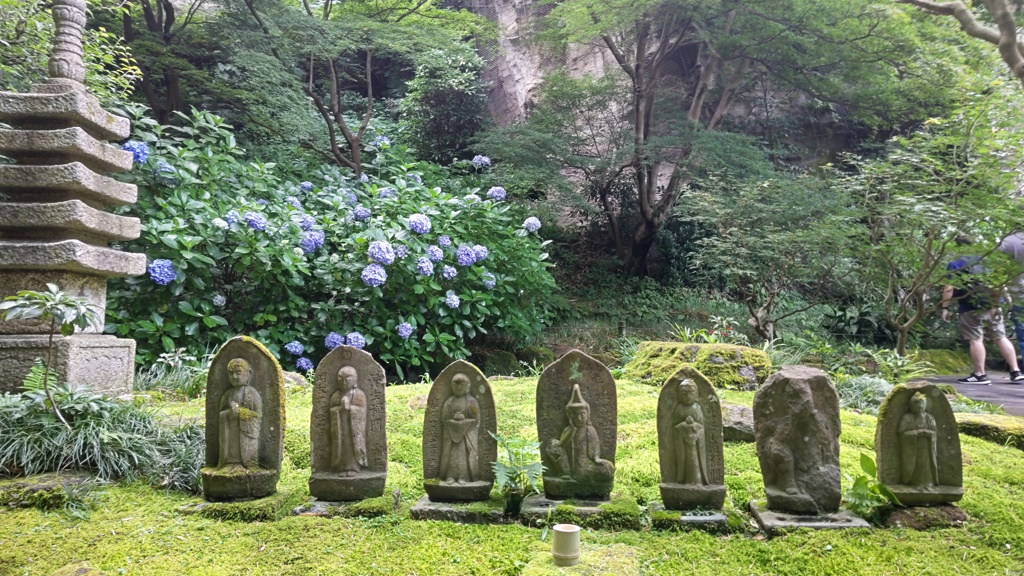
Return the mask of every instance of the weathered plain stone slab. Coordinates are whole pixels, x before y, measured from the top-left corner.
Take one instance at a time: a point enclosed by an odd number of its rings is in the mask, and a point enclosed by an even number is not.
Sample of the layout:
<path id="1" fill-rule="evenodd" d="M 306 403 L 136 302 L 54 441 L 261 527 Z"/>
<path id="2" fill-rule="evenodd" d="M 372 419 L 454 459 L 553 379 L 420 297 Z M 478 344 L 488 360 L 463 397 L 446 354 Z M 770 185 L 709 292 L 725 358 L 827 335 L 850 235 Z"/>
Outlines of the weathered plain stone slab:
<path id="1" fill-rule="evenodd" d="M 753 410 L 748 407 L 722 403 L 723 432 L 723 438 L 726 441 L 737 442 L 755 442 Z"/>
<path id="2" fill-rule="evenodd" d="M 67 337 L 55 337 L 51 369 L 58 380 L 77 386 L 88 386 L 93 392 L 113 396 L 121 396 L 131 393 L 134 380 L 134 360 L 136 344 L 134 340 L 117 338 L 113 336 L 84 334 Z M 47 354 L 47 335 L 0 335 L 0 392 L 13 392 L 19 388 L 36 358 L 45 359 Z"/>
<path id="3" fill-rule="evenodd" d="M 0 241 L 0 269 L 27 270 L 58 270 L 87 273 L 102 276 L 138 276 L 146 272 L 146 254 L 129 253 L 102 247 L 95 246 L 76 240 L 66 240 L 57 242 Z"/>
<path id="4" fill-rule="evenodd" d="M 251 338 L 238 336 L 225 343 L 213 359 L 207 381 L 206 408 L 206 465 L 201 471 L 205 499 L 215 501 L 260 498 L 275 493 L 281 465 L 285 422 L 283 372 L 276 359 L 263 345 Z"/>
<path id="5" fill-rule="evenodd" d="M 664 506 L 674 510 L 721 509 L 725 498 L 722 422 L 720 402 L 713 386 L 704 375 L 691 366 L 683 366 L 667 379 L 660 392 L 657 411 L 657 423 L 661 482 L 659 486 Z"/>
<path id="6" fill-rule="evenodd" d="M 57 201 L 79 198 L 96 206 L 117 206 L 131 204 L 137 200 L 137 185 L 124 183 L 96 173 L 80 162 L 69 163 L 46 166 L 24 165 L 0 165 L 0 191 L 18 201 L 36 201 L 46 199 Z"/>
<path id="7" fill-rule="evenodd" d="M 130 124 L 127 118 L 117 116 L 105 111 L 95 97 L 79 91 L 64 91 L 54 94 L 41 94 L 0 92 L 0 119 L 14 125 L 30 124 L 37 126 L 44 124 L 55 124 L 59 126 L 78 125 L 90 131 L 94 137 L 106 140 L 122 140 L 130 136 Z"/>
<path id="8" fill-rule="evenodd" d="M 812 515 L 832 513 L 839 509 L 841 497 L 841 479 L 838 460 L 840 427 L 839 407 L 837 394 L 827 375 L 821 370 L 804 366 L 786 366 L 769 378 L 755 394 L 753 406 L 757 453 L 764 481 L 768 508 L 779 513 Z"/>
<path id="9" fill-rule="evenodd" d="M 333 501 L 350 501 L 381 496 L 385 487 L 387 470 L 386 409 L 385 390 L 386 382 L 384 370 L 368 352 L 348 346 L 339 346 L 324 357 L 316 368 L 311 419 L 311 464 L 312 472 L 309 482 L 310 494 L 320 500 Z"/>
<path id="10" fill-rule="evenodd" d="M 99 172 L 118 172 L 130 170 L 134 161 L 132 153 L 112 146 L 94 138 L 81 128 L 73 127 L 56 130 L 8 130 L 0 129 L 0 152 L 16 160 L 30 164 L 41 164 L 44 160 L 55 159 L 46 163 L 64 163 L 70 161 L 78 161 Z"/>
<path id="11" fill-rule="evenodd" d="M 509 519 L 504 516 L 504 499 L 499 499 L 495 501 L 488 500 L 473 502 L 451 502 L 435 501 L 426 495 L 421 498 L 410 509 L 410 516 L 416 520 L 430 520 L 445 521 L 466 524 L 499 524 L 508 523 Z"/>
<path id="12" fill-rule="evenodd" d="M 20 239 L 51 240 L 77 239 L 106 247 L 108 240 L 131 240 L 139 237 L 141 226 L 138 218 L 121 216 L 98 210 L 79 200 L 47 203 L 20 203 L 0 202 L 0 229 L 5 229 L 5 236 L 9 237 L 14 233 Z"/>
<path id="13" fill-rule="evenodd" d="M 923 383 L 895 386 L 880 407 L 875 439 L 875 448 L 879 479 L 895 494 L 902 504 L 907 506 L 945 504 L 959 501 L 963 496 L 963 466 L 957 422 L 948 400 L 942 390 L 933 384 Z"/>
<path id="14" fill-rule="evenodd" d="M 552 500 L 541 494 L 526 496 L 522 503 L 520 513 L 520 521 L 527 526 L 548 526 L 552 523 L 572 523 L 587 528 L 621 530 L 639 530 L 641 526 L 641 509 L 631 497 L 616 495 L 610 500 L 585 500 L 581 499 L 561 500 Z"/>
<path id="15" fill-rule="evenodd" d="M 580 351 L 572 350 L 546 368 L 539 378 L 536 391 L 536 414 L 542 460 L 545 467 L 543 482 L 546 495 L 553 500 L 572 498 L 601 500 L 607 498 L 613 487 L 617 432 L 617 399 L 614 378 L 603 364 Z"/>
<path id="16" fill-rule="evenodd" d="M 728 520 L 726 515 L 719 511 L 690 511 L 668 510 L 662 502 L 656 501 L 650 503 L 651 526 L 655 529 L 664 530 L 680 529 L 685 530 L 699 530 L 711 532 L 722 532 L 728 530 Z"/>
<path id="17" fill-rule="evenodd" d="M 770 510 L 761 502 L 750 502 L 750 509 L 756 520 L 764 532 L 770 537 L 792 530 L 807 528 L 816 530 L 839 529 L 855 529 L 859 528 L 870 529 L 870 523 L 846 510 L 830 514 L 816 515 L 790 514 Z"/>
<path id="18" fill-rule="evenodd" d="M 497 433 L 495 404 L 488 380 L 476 366 L 462 360 L 455 360 L 434 379 L 428 395 L 422 440 L 422 452 L 424 487 L 430 500 L 436 502 L 449 501 L 480 501 L 488 499 L 494 483 L 493 464 L 497 457 L 497 444 L 492 434 Z"/>

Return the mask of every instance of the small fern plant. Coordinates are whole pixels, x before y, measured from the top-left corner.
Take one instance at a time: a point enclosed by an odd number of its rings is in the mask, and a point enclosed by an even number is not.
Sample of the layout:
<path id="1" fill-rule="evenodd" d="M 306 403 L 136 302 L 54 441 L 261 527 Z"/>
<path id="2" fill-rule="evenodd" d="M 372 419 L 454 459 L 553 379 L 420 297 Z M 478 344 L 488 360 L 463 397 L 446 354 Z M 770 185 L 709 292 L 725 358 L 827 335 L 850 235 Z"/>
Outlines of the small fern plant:
<path id="1" fill-rule="evenodd" d="M 539 484 L 544 468 L 539 458 L 539 443 L 517 437 L 507 438 L 491 433 L 499 445 L 499 456 L 493 464 L 495 479 L 498 489 L 506 498 L 505 514 L 518 514 L 523 500 L 529 492 L 540 493 Z"/>

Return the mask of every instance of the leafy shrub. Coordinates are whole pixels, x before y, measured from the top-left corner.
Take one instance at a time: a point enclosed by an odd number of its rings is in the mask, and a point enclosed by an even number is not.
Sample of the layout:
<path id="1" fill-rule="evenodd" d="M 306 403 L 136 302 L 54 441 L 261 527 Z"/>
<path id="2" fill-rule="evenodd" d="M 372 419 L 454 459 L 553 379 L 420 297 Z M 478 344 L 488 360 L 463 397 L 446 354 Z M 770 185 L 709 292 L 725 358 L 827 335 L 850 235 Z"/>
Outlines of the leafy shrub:
<path id="1" fill-rule="evenodd" d="M 868 375 L 860 375 L 856 376 L 842 376 L 835 379 L 836 388 L 841 408 L 876 415 L 882 402 L 892 389 L 893 385 L 885 379 Z"/>
<path id="2" fill-rule="evenodd" d="M 139 201 L 132 210 L 143 220 L 142 238 L 124 246 L 151 257 L 151 275 L 112 282 L 108 331 L 136 338 L 142 363 L 183 346 L 194 355 L 241 332 L 260 340 L 281 357 L 286 368 L 320 358 L 328 351 L 327 335 L 351 336 L 402 377 L 407 366 L 435 366 L 468 354 L 466 341 L 495 330 L 516 341 L 534 336 L 550 315 L 555 287 L 539 235 L 524 228 L 525 209 L 509 202 L 493 200 L 475 187 L 477 175 L 459 175 L 434 164 L 414 162 L 402 146 L 379 144 L 366 152 L 375 155 L 361 181 L 345 170 L 326 165 L 293 178 L 277 165 L 246 161 L 228 126 L 211 113 L 194 112 L 184 127 L 160 126 L 146 117 L 135 120 L 136 138 L 149 144 L 151 153 L 145 166 L 125 176 L 139 186 Z M 294 341 L 301 344 L 302 354 L 282 353 L 283 345 Z"/>

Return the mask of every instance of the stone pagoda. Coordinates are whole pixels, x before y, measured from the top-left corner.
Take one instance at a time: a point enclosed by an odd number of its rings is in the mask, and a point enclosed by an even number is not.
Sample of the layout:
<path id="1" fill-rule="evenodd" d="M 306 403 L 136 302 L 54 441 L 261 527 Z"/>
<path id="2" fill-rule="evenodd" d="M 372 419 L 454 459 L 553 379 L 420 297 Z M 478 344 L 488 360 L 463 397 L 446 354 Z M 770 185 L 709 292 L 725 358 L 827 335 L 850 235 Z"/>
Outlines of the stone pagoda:
<path id="1" fill-rule="evenodd" d="M 52 13 L 55 25 L 54 43 L 49 62 L 49 80 L 33 86 L 30 93 L 0 92 L 0 121 L 14 129 L 0 129 L 0 154 L 14 160 L 14 164 L 0 163 L 0 300 L 23 290 L 45 290 L 48 282 L 105 310 L 107 277 L 142 275 L 146 269 L 146 255 L 122 252 L 108 247 L 108 242 L 134 239 L 140 236 L 140 220 L 108 213 L 103 208 L 131 204 L 136 200 L 137 188 L 101 174 L 131 169 L 134 156 L 103 141 L 127 139 L 130 123 L 103 110 L 97 99 L 86 92 L 82 37 L 86 18 L 86 0 L 53 0 Z M 113 396 L 130 394 L 133 382 L 135 341 L 101 334 L 92 329 L 64 338 L 56 338 L 52 367 L 58 379 Z M 48 324 L 33 321 L 0 322 L 0 392 L 17 389 L 36 358 L 46 357 Z"/>

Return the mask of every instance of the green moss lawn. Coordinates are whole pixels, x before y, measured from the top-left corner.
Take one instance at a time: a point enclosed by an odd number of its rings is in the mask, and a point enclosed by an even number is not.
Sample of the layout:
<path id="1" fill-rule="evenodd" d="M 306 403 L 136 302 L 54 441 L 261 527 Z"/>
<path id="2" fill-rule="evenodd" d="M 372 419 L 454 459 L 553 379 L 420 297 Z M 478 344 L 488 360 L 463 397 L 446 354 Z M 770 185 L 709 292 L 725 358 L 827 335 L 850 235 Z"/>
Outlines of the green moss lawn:
<path id="1" fill-rule="evenodd" d="M 21 509 L 0 512 L 0 574 L 49 574 L 70 563 L 82 560 L 110 574 L 299 574 L 498 574 L 545 573 L 550 541 L 541 542 L 542 530 L 518 525 L 473 526 L 410 520 L 407 508 L 421 496 L 420 434 L 426 385 L 407 385 L 388 388 L 389 482 L 386 494 L 399 487 L 403 505 L 397 514 L 370 519 L 287 516 L 279 521 L 243 523 L 180 513 L 177 508 L 200 499 L 177 493 L 165 493 L 142 485 L 110 486 L 101 491 L 99 508 L 86 521 L 77 521 L 55 512 Z M 586 558 L 609 558 L 585 573 L 718 574 L 1024 574 L 1024 461 L 1019 450 L 963 435 L 965 497 L 961 504 L 970 518 L 963 527 L 922 532 L 900 529 L 794 533 L 767 541 L 752 530 L 725 535 L 649 531 L 585 532 Z M 619 381 L 619 436 L 616 490 L 642 503 L 657 498 L 658 470 L 654 420 L 658 390 L 654 386 Z M 286 500 L 289 507 L 308 498 L 308 436 L 311 396 L 307 389 L 288 393 L 286 455 L 280 490 L 292 493 Z M 492 381 L 499 410 L 499 433 L 535 437 L 533 392 L 536 380 Z M 728 444 L 725 449 L 728 508 L 735 514 L 763 493 L 753 444 Z M 860 451 L 871 451 L 875 418 L 844 413 L 841 457 L 844 473 L 856 473 Z M 202 400 L 159 406 L 171 418 L 191 418 L 201 415 Z M 724 393 L 727 401 L 750 404 L 752 393 Z"/>

